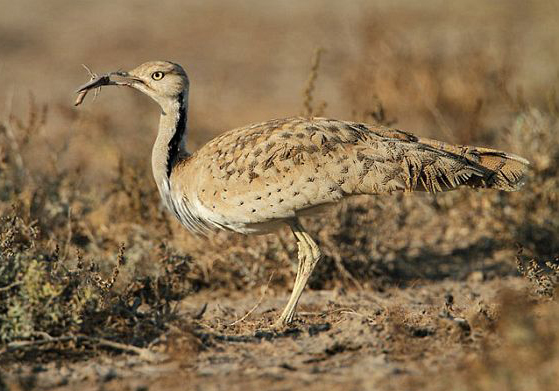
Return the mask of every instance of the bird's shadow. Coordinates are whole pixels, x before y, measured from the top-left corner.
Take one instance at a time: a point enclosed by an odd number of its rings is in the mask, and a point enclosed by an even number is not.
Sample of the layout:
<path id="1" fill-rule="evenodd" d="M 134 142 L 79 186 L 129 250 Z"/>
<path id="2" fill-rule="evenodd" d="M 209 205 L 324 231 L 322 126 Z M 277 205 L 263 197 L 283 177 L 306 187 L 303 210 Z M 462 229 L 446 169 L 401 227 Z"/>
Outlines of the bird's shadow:
<path id="1" fill-rule="evenodd" d="M 456 248 L 446 253 L 427 247 L 412 252 L 406 247 L 393 251 L 388 262 L 383 256 L 372 256 L 366 259 L 343 259 L 341 263 L 345 270 L 343 274 L 339 272 L 340 267 L 333 258 L 326 255 L 318 267 L 318 273 L 311 278 L 310 285 L 311 289 L 324 289 L 326 280 L 343 278 L 346 271 L 352 276 L 354 280 L 362 283 L 366 282 L 381 289 L 390 286 L 406 287 L 421 281 L 440 281 L 448 279 L 460 281 L 466 280 L 476 272 L 481 272 L 478 276 L 485 279 L 514 275 L 516 268 L 513 260 L 509 261 L 495 259 L 495 253 L 506 248 L 510 248 L 510 243 L 505 243 L 492 238 L 483 237 L 465 247 Z"/>

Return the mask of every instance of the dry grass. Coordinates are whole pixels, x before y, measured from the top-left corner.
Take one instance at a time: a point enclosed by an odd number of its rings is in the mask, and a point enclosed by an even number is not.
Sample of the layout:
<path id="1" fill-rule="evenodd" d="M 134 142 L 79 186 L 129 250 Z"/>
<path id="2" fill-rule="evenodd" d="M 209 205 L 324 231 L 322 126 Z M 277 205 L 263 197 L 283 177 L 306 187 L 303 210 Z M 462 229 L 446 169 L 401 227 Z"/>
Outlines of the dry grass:
<path id="1" fill-rule="evenodd" d="M 421 386 L 434 390 L 474 390 L 478 391 L 491 390 L 556 390 L 556 380 L 554 375 L 559 367 L 558 354 L 559 335 L 555 326 L 559 312 L 556 301 L 543 303 L 528 299 L 524 293 L 507 291 L 500 299 L 499 318 L 495 329 L 486 335 L 481 353 L 477 356 L 471 356 L 464 359 L 458 372 L 451 375 L 443 375 L 440 382 L 426 383 L 424 379 L 411 379 L 410 383 L 417 387 Z"/>
<path id="2" fill-rule="evenodd" d="M 223 130 L 247 123 L 301 112 L 383 123 L 447 141 L 491 146 L 520 154 L 533 162 L 532 175 L 521 193 L 463 191 L 445 194 L 362 198 L 351 200 L 320 218 L 304 221 L 326 254 L 310 281 L 310 290 L 335 289 L 343 297 L 371 292 L 380 295 L 402 289 L 442 300 L 439 286 L 448 280 L 461 284 L 508 284 L 524 275 L 530 289 L 473 299 L 465 304 L 437 303 L 418 313 L 412 301 L 398 300 L 378 311 L 364 308 L 349 325 L 367 349 L 342 341 L 327 346 L 320 357 L 352 357 L 357 363 L 364 354 L 386 357 L 387 363 L 412 368 L 391 382 L 364 379 L 360 386 L 411 384 L 416 388 L 468 390 L 550 388 L 548 374 L 557 369 L 556 300 L 556 258 L 559 253 L 559 113 L 555 9 L 545 2 L 515 2 L 514 6 L 483 3 L 469 7 L 432 1 L 419 10 L 411 4 L 343 5 L 314 3 L 270 6 L 192 2 L 175 10 L 146 3 L 133 9 L 123 4 L 96 6 L 108 16 L 102 20 L 92 18 L 92 5 L 58 2 L 40 9 L 58 14 L 59 24 L 23 13 L 21 5 L 7 4 L 0 18 L 0 49 L 5 55 L 0 66 L 0 82 L 11 87 L 0 93 L 0 136 L 0 352 L 3 369 L 23 358 L 31 363 L 69 357 L 75 359 L 98 358 L 106 351 L 123 351 L 98 342 L 106 339 L 127 346 L 168 352 L 171 357 L 189 356 L 181 365 L 189 373 L 201 355 L 215 353 L 215 337 L 254 335 L 274 314 L 265 312 L 267 298 L 286 294 L 294 276 L 295 245 L 287 229 L 278 236 L 248 237 L 222 232 L 202 241 L 186 232 L 162 209 L 149 169 L 148 158 L 157 116 L 156 107 L 142 97 L 116 89 L 105 89 L 93 104 L 87 97 L 83 108 L 74 109 L 69 91 L 87 78 L 78 64 L 86 63 L 103 72 L 161 56 L 186 64 L 193 83 L 190 145 L 193 150 Z M 208 318 L 184 308 L 198 297 L 244 297 L 253 298 L 245 311 L 226 308 Z M 315 323 L 341 321 L 338 307 L 323 308 L 321 303 L 299 328 Z M 258 302 L 259 290 L 271 280 L 262 304 L 243 321 L 233 324 Z M 104 41 L 92 33 L 100 23 L 110 40 Z M 55 66 L 51 56 L 57 55 L 63 65 Z M 517 262 L 517 242 L 524 250 Z M 449 350 L 452 361 L 439 360 Z M 441 367 L 449 374 L 433 377 Z M 131 12 L 137 20 L 121 17 Z"/>

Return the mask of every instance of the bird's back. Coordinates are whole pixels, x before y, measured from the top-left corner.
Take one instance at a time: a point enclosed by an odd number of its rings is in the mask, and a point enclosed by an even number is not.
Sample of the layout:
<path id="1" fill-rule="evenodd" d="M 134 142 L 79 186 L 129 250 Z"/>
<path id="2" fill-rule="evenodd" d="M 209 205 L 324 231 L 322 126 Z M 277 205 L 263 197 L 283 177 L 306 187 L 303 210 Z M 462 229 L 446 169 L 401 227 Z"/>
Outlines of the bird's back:
<path id="1" fill-rule="evenodd" d="M 399 190 L 444 191 L 464 184 L 476 187 L 494 187 L 506 190 L 514 190 L 529 164 L 524 159 L 495 150 L 455 146 L 432 140 L 422 139 L 400 130 L 343 121 L 319 118 L 289 118 L 270 121 L 232 130 L 212 140 L 191 156 L 175 167 L 171 179 L 174 194 L 183 198 L 206 227 L 216 226 L 243 232 L 264 232 L 275 228 L 277 223 L 320 205 L 329 204 L 351 195 L 388 193 Z"/>

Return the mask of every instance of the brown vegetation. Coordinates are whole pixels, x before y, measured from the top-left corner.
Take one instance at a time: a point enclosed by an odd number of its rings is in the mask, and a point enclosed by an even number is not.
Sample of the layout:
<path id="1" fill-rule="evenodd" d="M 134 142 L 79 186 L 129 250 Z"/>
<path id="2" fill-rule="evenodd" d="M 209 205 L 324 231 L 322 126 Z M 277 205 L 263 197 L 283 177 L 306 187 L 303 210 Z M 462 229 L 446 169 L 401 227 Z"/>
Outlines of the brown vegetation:
<path id="1" fill-rule="evenodd" d="M 559 242 L 559 125 L 557 11 L 544 1 L 467 5 L 426 2 L 423 9 L 411 4 L 340 5 L 335 2 L 264 6 L 257 2 L 235 3 L 200 2 L 144 5 L 69 3 L 59 0 L 40 5 L 37 14 L 56 14 L 57 23 L 23 12 L 20 4 L 5 4 L 0 20 L 0 81 L 2 85 L 0 112 L 0 388 L 24 389 L 104 385 L 105 389 L 180 388 L 188 381 L 219 389 L 306 387 L 310 388 L 504 390 L 555 389 L 559 347 L 557 293 Z M 89 96 L 81 109 L 73 109 L 70 90 L 88 79 L 81 62 L 102 73 L 160 57 L 184 63 L 192 80 L 191 150 L 224 130 L 252 122 L 304 112 L 387 124 L 445 141 L 496 147 L 528 158 L 534 167 L 526 186 L 518 193 L 464 191 L 436 195 L 400 195 L 350 200 L 323 217 L 304 222 L 325 253 L 302 300 L 300 320 L 282 334 L 265 330 L 286 299 L 294 273 L 295 245 L 286 229 L 280 236 L 248 237 L 222 232 L 203 240 L 188 233 L 162 209 L 149 169 L 149 154 L 158 111 L 152 103 L 125 90 L 106 88 L 92 104 Z M 106 15 L 103 20 L 92 17 L 93 10 Z M 110 39 L 97 37 L 98 25 Z"/>

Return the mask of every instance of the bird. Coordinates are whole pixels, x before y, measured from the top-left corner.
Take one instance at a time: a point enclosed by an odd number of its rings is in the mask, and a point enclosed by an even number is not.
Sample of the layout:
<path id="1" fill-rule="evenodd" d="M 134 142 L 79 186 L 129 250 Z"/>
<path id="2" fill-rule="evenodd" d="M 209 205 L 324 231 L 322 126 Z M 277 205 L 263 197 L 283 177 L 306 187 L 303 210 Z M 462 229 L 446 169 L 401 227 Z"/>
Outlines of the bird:
<path id="1" fill-rule="evenodd" d="M 221 134 L 191 154 L 187 151 L 189 78 L 181 65 L 168 61 L 149 61 L 127 72 L 119 71 L 97 77 L 78 89 L 80 102 L 88 90 L 107 85 L 128 86 L 143 93 L 159 104 L 161 111 L 158 132 L 152 149 L 151 162 L 154 179 L 163 203 L 188 230 L 203 235 L 215 230 L 228 230 L 243 234 L 264 234 L 277 232 L 281 226 L 289 226 L 298 245 L 298 267 L 292 291 L 285 307 L 272 326 L 284 327 L 293 321 L 297 305 L 309 278 L 322 256 L 319 246 L 301 224 L 300 217 L 319 213 L 326 207 L 353 196 L 415 191 L 430 192 L 449 191 L 460 187 L 483 188 L 510 191 L 518 190 L 525 182 L 530 165 L 529 161 L 517 155 L 493 149 L 463 145 L 456 145 L 417 136 L 395 128 L 334 119 L 293 117 L 271 120 L 234 129 Z"/>

